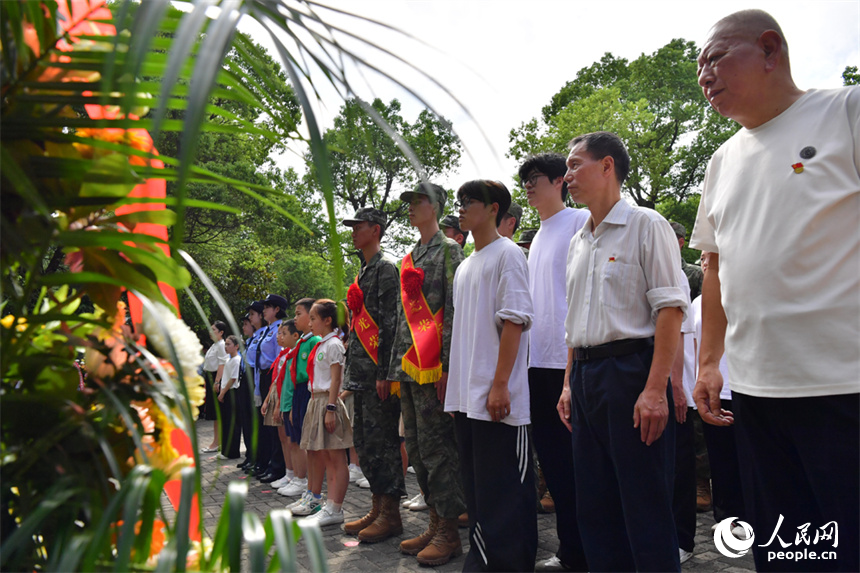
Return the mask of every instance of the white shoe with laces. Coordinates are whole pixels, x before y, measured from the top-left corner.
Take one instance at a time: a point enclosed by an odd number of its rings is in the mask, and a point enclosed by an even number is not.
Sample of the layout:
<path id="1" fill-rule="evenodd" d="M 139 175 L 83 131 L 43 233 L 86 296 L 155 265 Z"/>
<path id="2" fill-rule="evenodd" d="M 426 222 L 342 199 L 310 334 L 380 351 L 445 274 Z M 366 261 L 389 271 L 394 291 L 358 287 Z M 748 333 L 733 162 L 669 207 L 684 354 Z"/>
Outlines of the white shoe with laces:
<path id="1" fill-rule="evenodd" d="M 402 502 L 402 507 L 407 508 L 408 510 L 411 505 L 419 500 L 419 498 L 423 497 L 421 493 L 417 494 L 417 495 Z"/>
<path id="2" fill-rule="evenodd" d="M 271 482 L 270 486 L 274 489 L 279 489 L 285 486 L 293 479 L 289 477 L 285 476 L 275 481 Z"/>
<path id="3" fill-rule="evenodd" d="M 306 519 L 314 522 L 321 527 L 330 525 L 339 524 L 344 522 L 344 514 L 342 510 L 336 511 L 327 505 L 316 513 Z"/>
<path id="4" fill-rule="evenodd" d="M 301 478 L 295 477 L 290 483 L 279 489 L 277 493 L 288 497 L 292 497 L 300 495 L 307 491 L 307 478 Z"/>
<path id="5" fill-rule="evenodd" d="M 348 470 L 349 468 L 349 482 L 353 483 L 365 477 L 361 469 L 353 464 L 350 464 Z"/>
<path id="6" fill-rule="evenodd" d="M 693 554 L 692 552 L 689 552 L 681 548 L 679 548 L 679 552 L 680 562 L 682 564 L 686 562 L 692 558 Z"/>
<path id="7" fill-rule="evenodd" d="M 419 494 L 411 503 L 408 508 L 412 511 L 422 511 L 428 509 L 428 506 L 423 495 L 424 494 Z"/>
<path id="8" fill-rule="evenodd" d="M 370 487 L 369 481 L 368 481 L 366 477 L 362 477 L 354 483 L 358 486 L 363 489 L 369 489 Z"/>
<path id="9" fill-rule="evenodd" d="M 305 490 L 301 495 L 299 499 L 287 505 L 286 509 L 292 510 L 303 502 L 310 494 L 308 490 Z"/>
<path id="10" fill-rule="evenodd" d="M 314 497 L 313 494 L 309 494 L 301 500 L 295 507 L 290 507 L 290 509 L 294 515 L 303 516 L 311 515 L 320 511 L 322 507 L 322 499 Z"/>

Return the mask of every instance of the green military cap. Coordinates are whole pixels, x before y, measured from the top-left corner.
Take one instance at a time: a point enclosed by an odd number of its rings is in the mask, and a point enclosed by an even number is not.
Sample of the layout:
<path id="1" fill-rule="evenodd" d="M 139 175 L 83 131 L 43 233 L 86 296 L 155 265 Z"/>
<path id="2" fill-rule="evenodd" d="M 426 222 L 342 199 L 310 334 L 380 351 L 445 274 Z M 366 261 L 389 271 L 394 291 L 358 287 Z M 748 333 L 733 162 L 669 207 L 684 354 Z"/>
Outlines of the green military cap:
<path id="1" fill-rule="evenodd" d="M 685 227 L 681 224 L 673 221 L 669 223 L 671 227 L 678 238 L 686 238 L 686 231 Z"/>
<path id="2" fill-rule="evenodd" d="M 460 229 L 458 216 L 451 214 L 443 218 L 439 224 L 439 226 L 445 228 L 445 227 L 454 229 L 461 233 L 463 231 Z"/>
<path id="3" fill-rule="evenodd" d="M 537 232 L 537 229 L 525 229 L 520 233 L 520 237 L 516 244 L 523 245 L 530 244 L 533 240 Z"/>
<path id="4" fill-rule="evenodd" d="M 415 195 L 420 195 L 427 196 L 431 202 L 435 202 L 438 206 L 438 213 L 440 214 L 444 211 L 444 207 L 447 200 L 447 192 L 441 186 L 430 183 L 421 183 L 412 191 L 403 192 L 400 196 L 400 201 L 410 202 Z"/>
<path id="5" fill-rule="evenodd" d="M 507 211 L 507 214 L 515 218 L 518 223 L 522 221 L 522 215 L 523 211 L 520 205 L 512 201 Z"/>
<path id="6" fill-rule="evenodd" d="M 342 224 L 346 226 L 351 227 L 361 222 L 368 222 L 378 224 L 384 228 L 387 221 L 386 215 L 380 210 L 370 207 L 358 209 L 352 219 L 343 219 Z"/>

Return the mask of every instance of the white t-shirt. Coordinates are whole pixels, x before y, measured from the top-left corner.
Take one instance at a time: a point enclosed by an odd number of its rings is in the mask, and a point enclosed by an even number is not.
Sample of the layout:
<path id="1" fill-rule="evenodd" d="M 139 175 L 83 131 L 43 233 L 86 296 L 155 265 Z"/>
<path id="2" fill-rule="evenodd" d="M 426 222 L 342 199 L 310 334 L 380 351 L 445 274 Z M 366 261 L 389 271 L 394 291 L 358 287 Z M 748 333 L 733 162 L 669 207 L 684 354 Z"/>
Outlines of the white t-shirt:
<path id="1" fill-rule="evenodd" d="M 332 382 L 331 371 L 332 364 L 340 364 L 342 368 L 345 363 L 345 348 L 342 342 L 338 337 L 335 330 L 324 337 L 319 344 L 314 360 L 313 366 L 314 370 L 313 384 L 311 390 L 313 392 L 330 391 Z"/>
<path id="2" fill-rule="evenodd" d="M 460 264 L 456 271 L 453 285 L 454 313 L 448 383 L 445 404 L 445 412 L 461 412 L 473 419 L 491 421 L 486 405 L 498 362 L 500 338 L 504 320 L 523 325 L 524 333 L 531 327 L 534 315 L 528 287 L 528 270 L 525 256 L 517 245 L 501 237 L 474 253 Z M 528 347 L 527 337 L 520 338 L 520 346 L 508 383 L 512 412 L 501 421 L 512 426 L 522 426 L 530 423 L 530 411 L 527 366 L 526 358 Z"/>
<path id="3" fill-rule="evenodd" d="M 219 366 L 226 364 L 229 357 L 230 356 L 226 353 L 224 340 L 222 339 L 212 344 L 205 355 L 203 369 L 210 372 L 216 372 Z"/>
<path id="4" fill-rule="evenodd" d="M 677 239 L 667 221 L 654 210 L 632 206 L 621 198 L 592 233 L 591 220 L 571 239 L 567 267 L 567 295 L 568 307 L 565 322 L 565 340 L 569 348 L 595 346 L 618 340 L 654 337 L 657 314 L 663 308 L 676 307 L 682 310 L 685 320 L 688 313 L 689 283 L 682 269 Z"/>
<path id="5" fill-rule="evenodd" d="M 529 251 L 528 263 L 529 273 L 529 287 L 534 307 L 534 327 L 529 334 L 529 367 L 560 369 L 566 369 L 568 349 L 564 342 L 565 330 L 564 319 L 567 312 L 567 306 L 565 294 L 565 270 L 569 245 L 572 237 L 589 220 L 590 214 L 588 210 L 565 208 L 542 222 L 540 228 L 534 238 Z"/>
<path id="6" fill-rule="evenodd" d="M 860 392 L 860 178 L 860 89 L 852 87 L 832 90 L 810 90 L 783 113 L 755 129 L 742 129 L 714 153 L 707 171 L 691 244 L 695 248 L 718 253 L 722 301 L 728 322 L 725 347 L 734 392 L 763 397 L 807 397 Z"/>
<path id="7" fill-rule="evenodd" d="M 240 371 L 241 356 L 237 352 L 237 355 L 232 357 L 228 356 L 228 360 L 225 366 L 222 378 L 222 386 L 225 386 L 231 379 L 235 379 L 234 383 L 231 387 L 231 389 L 239 388 L 241 380 L 239 375 Z"/>

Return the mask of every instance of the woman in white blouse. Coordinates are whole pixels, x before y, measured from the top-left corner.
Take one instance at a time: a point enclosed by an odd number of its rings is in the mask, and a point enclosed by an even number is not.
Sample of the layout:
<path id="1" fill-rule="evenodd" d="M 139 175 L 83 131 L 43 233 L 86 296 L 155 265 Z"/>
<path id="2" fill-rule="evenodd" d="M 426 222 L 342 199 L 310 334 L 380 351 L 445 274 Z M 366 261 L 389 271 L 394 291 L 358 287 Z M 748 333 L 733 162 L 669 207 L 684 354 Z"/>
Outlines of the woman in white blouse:
<path id="1" fill-rule="evenodd" d="M 226 353 L 224 339 L 227 327 L 223 321 L 215 321 L 210 328 L 210 335 L 213 341 L 205 356 L 203 366 L 206 383 L 207 398 L 204 406 L 205 410 L 204 419 L 214 419 L 214 433 L 212 443 L 207 447 L 202 449 L 201 453 L 210 453 L 217 452 L 220 448 L 220 435 L 214 398 L 218 393 L 212 389 L 215 385 L 219 385 L 223 374 L 224 367 L 229 357 Z"/>

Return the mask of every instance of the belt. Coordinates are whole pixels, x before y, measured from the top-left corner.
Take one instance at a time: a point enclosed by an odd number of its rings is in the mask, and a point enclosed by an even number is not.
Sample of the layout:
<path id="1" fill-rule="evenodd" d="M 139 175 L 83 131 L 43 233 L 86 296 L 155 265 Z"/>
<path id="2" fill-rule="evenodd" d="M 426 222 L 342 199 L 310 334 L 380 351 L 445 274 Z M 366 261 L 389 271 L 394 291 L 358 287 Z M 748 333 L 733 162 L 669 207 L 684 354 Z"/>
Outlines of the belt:
<path id="1" fill-rule="evenodd" d="M 595 346 L 575 348 L 572 349 L 574 361 L 585 361 L 601 359 L 617 356 L 627 355 L 642 351 L 653 347 L 654 343 L 654 337 L 652 337 L 637 339 L 627 339 L 619 340 Z"/>

